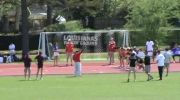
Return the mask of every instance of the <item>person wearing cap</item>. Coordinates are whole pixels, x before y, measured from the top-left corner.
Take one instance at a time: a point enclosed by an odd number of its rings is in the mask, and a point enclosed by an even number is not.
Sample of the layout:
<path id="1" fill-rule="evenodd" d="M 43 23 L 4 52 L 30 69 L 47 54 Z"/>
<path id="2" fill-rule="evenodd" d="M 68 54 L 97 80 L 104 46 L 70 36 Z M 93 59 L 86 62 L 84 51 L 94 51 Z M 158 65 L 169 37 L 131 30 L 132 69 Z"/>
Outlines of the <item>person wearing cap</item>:
<path id="1" fill-rule="evenodd" d="M 116 41 L 115 43 L 114 38 L 111 37 L 108 45 L 108 51 L 109 65 L 110 65 L 114 63 L 114 53 L 116 49 Z"/>
<path id="2" fill-rule="evenodd" d="M 72 39 L 68 39 L 68 42 L 66 44 L 66 49 L 65 47 L 66 51 L 67 58 L 66 62 L 66 66 L 68 66 L 68 62 L 70 58 L 71 65 L 72 67 L 72 61 L 73 53 L 74 45 L 72 41 L 70 40 Z"/>

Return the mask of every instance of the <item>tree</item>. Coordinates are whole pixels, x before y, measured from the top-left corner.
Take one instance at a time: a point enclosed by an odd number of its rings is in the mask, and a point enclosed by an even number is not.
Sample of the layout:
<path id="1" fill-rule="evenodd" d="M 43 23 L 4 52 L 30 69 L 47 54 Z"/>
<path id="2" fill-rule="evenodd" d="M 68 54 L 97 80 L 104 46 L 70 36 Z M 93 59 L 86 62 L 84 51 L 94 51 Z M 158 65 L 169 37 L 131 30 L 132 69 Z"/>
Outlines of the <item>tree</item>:
<path id="1" fill-rule="evenodd" d="M 62 4 L 63 2 L 64 4 L 65 0 L 38 0 L 34 1 L 34 3 L 38 3 L 40 5 L 46 5 L 47 7 L 47 25 L 51 25 L 53 20 L 53 14 L 54 10 L 58 5 L 60 7 Z"/>
<path id="2" fill-rule="evenodd" d="M 102 7 L 103 3 L 102 5 L 102 0 L 69 0 L 64 3 L 66 3 L 66 7 L 68 7 L 68 9 L 66 11 L 68 10 L 72 15 L 70 16 L 73 16 L 73 19 L 82 19 L 86 17 L 87 16 L 91 16 L 95 17 L 97 15 L 98 11 L 100 11 Z"/>
<path id="3" fill-rule="evenodd" d="M 3 15 L 1 16 L 2 18 L 1 22 L 2 21 L 3 28 L 2 26 L 2 31 L 5 33 L 9 32 L 9 17 L 8 19 L 9 15 L 10 14 L 14 12 L 15 12 L 17 11 L 13 9 L 15 9 L 19 7 L 20 5 L 20 0 L 3 0 L 1 1 L 0 2 L 0 15 Z M 16 22 L 19 22 L 19 20 L 17 21 L 16 19 Z M 17 15 L 16 17 L 18 16 L 16 12 L 16 16 Z M 15 25 L 17 25 L 16 23 Z"/>
<path id="4" fill-rule="evenodd" d="M 21 10 L 22 18 L 21 16 L 22 20 L 21 18 L 22 22 L 21 27 L 22 28 L 21 32 L 22 36 L 22 46 L 23 54 L 27 54 L 29 51 L 29 43 L 28 28 L 28 15 L 27 4 L 27 0 L 21 0 Z"/>
<path id="5" fill-rule="evenodd" d="M 180 15 L 180 1 L 178 0 L 136 0 L 129 8 L 129 13 L 127 17 L 128 22 L 125 27 L 129 28 L 130 29 L 139 29 L 146 33 L 146 36 L 151 38 L 155 40 L 159 38 L 159 34 L 160 36 L 162 32 L 166 33 L 166 31 L 164 31 L 165 26 L 166 27 L 172 27 L 171 23 L 168 22 L 169 19 L 174 18 L 180 18 L 179 13 Z"/>

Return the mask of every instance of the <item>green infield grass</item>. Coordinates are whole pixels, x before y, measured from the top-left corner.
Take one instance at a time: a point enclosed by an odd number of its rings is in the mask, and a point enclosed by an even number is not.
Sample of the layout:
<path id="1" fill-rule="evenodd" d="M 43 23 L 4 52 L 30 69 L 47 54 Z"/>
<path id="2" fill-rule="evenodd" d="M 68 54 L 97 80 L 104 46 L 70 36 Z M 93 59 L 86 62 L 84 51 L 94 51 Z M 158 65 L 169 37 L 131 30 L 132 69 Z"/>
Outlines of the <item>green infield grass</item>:
<path id="1" fill-rule="evenodd" d="M 25 81 L 23 77 L 21 76 L 6 76 L 0 77 L 0 99 L 3 100 L 179 100 L 180 98 L 180 72 L 175 72 L 177 73 L 172 73 L 167 77 L 163 77 L 163 81 L 158 81 L 158 74 L 153 72 L 154 80 L 150 81 L 146 81 L 146 75 L 142 73 L 137 73 L 137 78 L 135 82 L 132 79 L 132 75 L 129 83 L 126 82 L 127 78 L 127 74 L 88 74 L 84 75 L 81 77 L 75 77 L 68 75 L 66 75 L 44 76 L 43 80 L 34 80 L 36 76 L 32 76 L 32 79 L 29 81 Z"/>

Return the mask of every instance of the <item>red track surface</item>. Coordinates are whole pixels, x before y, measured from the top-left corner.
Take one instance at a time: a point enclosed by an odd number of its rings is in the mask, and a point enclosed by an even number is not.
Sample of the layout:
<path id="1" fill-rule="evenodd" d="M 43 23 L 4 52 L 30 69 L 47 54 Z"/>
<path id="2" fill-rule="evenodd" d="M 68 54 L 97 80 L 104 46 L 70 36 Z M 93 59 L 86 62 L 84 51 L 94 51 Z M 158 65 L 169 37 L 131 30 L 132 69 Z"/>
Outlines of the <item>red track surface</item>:
<path id="1" fill-rule="evenodd" d="M 119 65 L 117 64 L 112 65 L 108 65 L 105 63 L 84 63 L 86 62 L 82 63 L 83 67 L 82 68 L 82 72 L 86 74 L 93 73 L 123 73 L 128 72 L 123 69 L 120 69 Z M 7 76 L 12 75 L 10 76 L 17 75 L 23 75 L 23 69 L 24 71 L 23 63 L 9 63 L 7 64 L 0 64 L 0 76 Z M 53 64 L 44 63 L 44 74 L 48 75 L 59 74 L 73 74 L 74 70 L 74 67 L 70 66 L 67 66 L 66 68 L 65 64 L 61 64 L 58 66 L 54 67 Z M 170 66 L 170 71 L 180 71 L 180 63 L 172 63 Z M 32 63 L 31 70 L 32 70 L 32 74 L 36 74 L 36 72 L 37 68 L 35 63 Z M 151 67 L 152 72 L 157 72 L 157 66 L 156 64 L 152 64 Z M 141 72 L 139 69 L 138 72 Z"/>

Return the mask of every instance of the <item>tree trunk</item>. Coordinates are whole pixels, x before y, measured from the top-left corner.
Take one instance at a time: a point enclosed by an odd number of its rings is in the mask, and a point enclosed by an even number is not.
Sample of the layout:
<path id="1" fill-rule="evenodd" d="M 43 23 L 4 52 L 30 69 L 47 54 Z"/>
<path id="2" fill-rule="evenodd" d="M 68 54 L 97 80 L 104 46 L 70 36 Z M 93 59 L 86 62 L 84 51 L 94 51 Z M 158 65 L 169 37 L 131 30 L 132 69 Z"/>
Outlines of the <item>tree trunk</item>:
<path id="1" fill-rule="evenodd" d="M 28 15 L 27 4 L 27 0 L 21 0 L 21 10 L 22 18 L 21 16 L 22 20 L 21 28 L 22 40 L 22 48 L 23 52 L 21 53 L 26 54 L 29 52 L 29 43 L 28 28 Z"/>
<path id="2" fill-rule="evenodd" d="M 52 6 L 48 1 L 47 4 L 47 25 L 51 25 L 52 23 L 52 13 L 53 9 L 52 11 Z"/>
<path id="3" fill-rule="evenodd" d="M 7 15 L 3 15 L 2 20 L 3 20 L 2 23 L 3 27 L 2 25 L 2 30 L 4 33 L 8 33 L 9 31 L 9 21 Z"/>
<path id="4" fill-rule="evenodd" d="M 19 32 L 20 19 L 20 7 L 18 5 L 16 8 L 15 23 L 15 31 L 18 32 Z"/>

